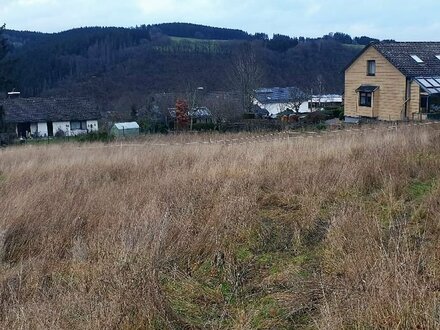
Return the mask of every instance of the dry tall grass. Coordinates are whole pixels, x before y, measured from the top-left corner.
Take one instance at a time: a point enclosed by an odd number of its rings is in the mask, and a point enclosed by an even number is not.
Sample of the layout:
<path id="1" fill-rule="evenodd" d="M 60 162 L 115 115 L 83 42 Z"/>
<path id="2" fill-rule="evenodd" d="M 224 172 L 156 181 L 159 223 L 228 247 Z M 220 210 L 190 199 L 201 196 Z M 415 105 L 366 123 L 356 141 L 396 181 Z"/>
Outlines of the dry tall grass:
<path id="1" fill-rule="evenodd" d="M 440 328 L 440 225 L 439 220 L 440 132 L 432 128 L 425 127 L 314 139 L 265 142 L 237 145 L 146 146 L 142 148 L 79 148 L 75 145 L 24 147 L 0 150 L 0 327 L 43 329 L 77 328 L 86 329 L 109 328 L 183 329 L 209 328 L 256 329 L 305 328 L 331 329 L 350 328 Z M 169 138 L 163 137 L 158 142 L 167 143 Z"/>

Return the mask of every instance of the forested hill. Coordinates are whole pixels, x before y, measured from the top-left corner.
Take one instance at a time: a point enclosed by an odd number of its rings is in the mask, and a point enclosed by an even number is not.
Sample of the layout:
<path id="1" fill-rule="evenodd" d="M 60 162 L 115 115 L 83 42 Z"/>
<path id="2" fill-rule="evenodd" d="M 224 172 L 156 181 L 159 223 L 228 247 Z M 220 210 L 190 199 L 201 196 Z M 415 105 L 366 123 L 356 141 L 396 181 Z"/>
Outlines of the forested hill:
<path id="1" fill-rule="evenodd" d="M 159 29 L 165 34 L 170 36 L 188 38 L 202 39 L 213 40 L 252 40 L 253 36 L 241 30 L 224 28 L 220 28 L 186 23 L 164 23 L 153 26 Z"/>
<path id="2" fill-rule="evenodd" d="M 9 88 L 16 88 L 26 96 L 68 94 L 88 95 L 116 102 L 128 95 L 135 98 L 153 92 L 184 91 L 200 85 L 209 90 L 231 90 L 233 86 L 229 72 L 237 49 L 244 43 L 251 43 L 263 75 L 260 82 L 260 86 L 284 86 L 295 85 L 304 89 L 316 89 L 318 85 L 323 92 L 343 92 L 343 68 L 371 39 L 367 37 L 354 38 L 342 33 L 331 34 L 318 38 L 292 37 L 278 34 L 270 38 L 266 33 L 250 34 L 244 31 L 180 23 L 169 23 L 156 25 L 143 25 L 135 28 L 95 27 L 80 28 L 58 33 L 50 34 L 6 30 L 5 35 L 11 46 L 8 62 L 13 63 Z"/>

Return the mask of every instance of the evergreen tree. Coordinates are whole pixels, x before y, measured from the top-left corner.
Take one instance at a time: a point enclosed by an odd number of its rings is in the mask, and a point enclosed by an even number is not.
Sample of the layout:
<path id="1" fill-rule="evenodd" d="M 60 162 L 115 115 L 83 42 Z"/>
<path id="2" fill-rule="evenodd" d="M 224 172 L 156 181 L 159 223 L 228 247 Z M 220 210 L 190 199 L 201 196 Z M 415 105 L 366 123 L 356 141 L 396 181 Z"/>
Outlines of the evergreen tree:
<path id="1" fill-rule="evenodd" d="M 6 87 L 6 80 L 7 82 L 6 74 L 6 70 L 8 66 L 8 65 L 5 60 L 8 50 L 8 46 L 6 38 L 4 37 L 5 25 L 4 25 L 0 27 L 0 91 L 4 90 Z"/>
<path id="2" fill-rule="evenodd" d="M 4 89 L 6 84 L 6 80 L 4 67 L 4 59 L 7 53 L 7 42 L 5 38 L 3 37 L 3 33 L 5 29 L 5 25 L 4 25 L 0 27 L 0 91 Z M 0 103 L 0 133 L 6 132 L 7 127 L 4 118 L 4 109 L 2 105 Z"/>

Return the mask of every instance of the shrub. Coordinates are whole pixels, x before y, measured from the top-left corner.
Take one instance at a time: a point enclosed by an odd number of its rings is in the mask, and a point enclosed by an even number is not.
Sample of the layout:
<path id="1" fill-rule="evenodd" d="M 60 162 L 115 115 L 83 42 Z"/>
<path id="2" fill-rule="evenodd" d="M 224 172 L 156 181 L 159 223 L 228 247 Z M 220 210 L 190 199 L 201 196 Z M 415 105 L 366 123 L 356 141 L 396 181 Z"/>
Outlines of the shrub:
<path id="1" fill-rule="evenodd" d="M 247 113 L 243 114 L 243 119 L 255 119 L 256 117 L 254 113 Z"/>
<path id="2" fill-rule="evenodd" d="M 340 120 L 344 120 L 345 118 L 344 107 L 341 107 L 340 109 L 339 118 Z"/>
<path id="3" fill-rule="evenodd" d="M 55 137 L 60 138 L 65 137 L 66 135 L 66 133 L 61 129 L 59 127 L 55 134 Z"/>
<path id="4" fill-rule="evenodd" d="M 307 115 L 304 121 L 305 123 L 312 124 L 317 124 L 324 121 L 328 119 L 328 117 L 325 113 L 320 111 L 315 111 L 317 112 L 313 112 Z"/>
<path id="5" fill-rule="evenodd" d="M 196 131 L 208 131 L 215 130 L 215 124 L 213 123 L 197 123 L 192 125 L 192 129 Z"/>
<path id="6" fill-rule="evenodd" d="M 325 130 L 327 126 L 323 123 L 320 123 L 316 125 L 316 129 L 321 130 Z"/>
<path id="7" fill-rule="evenodd" d="M 328 108 L 321 112 L 327 117 L 327 119 L 339 118 L 340 119 L 341 117 L 341 113 L 343 117 L 344 109 L 343 107 L 328 107 Z"/>

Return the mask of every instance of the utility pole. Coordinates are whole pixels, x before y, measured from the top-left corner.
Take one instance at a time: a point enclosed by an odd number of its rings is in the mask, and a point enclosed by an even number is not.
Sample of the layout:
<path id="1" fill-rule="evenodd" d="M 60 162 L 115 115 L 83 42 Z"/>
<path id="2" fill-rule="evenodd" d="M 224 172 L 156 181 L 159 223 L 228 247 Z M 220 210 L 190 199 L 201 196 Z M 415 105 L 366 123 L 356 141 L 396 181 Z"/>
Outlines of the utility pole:
<path id="1" fill-rule="evenodd" d="M 193 97 L 192 107 L 191 107 L 190 111 L 193 112 L 195 111 L 196 103 L 197 91 L 203 91 L 204 89 L 204 87 L 197 87 L 194 92 Z M 192 131 L 193 127 L 193 119 L 191 115 L 190 118 L 190 131 Z"/>

